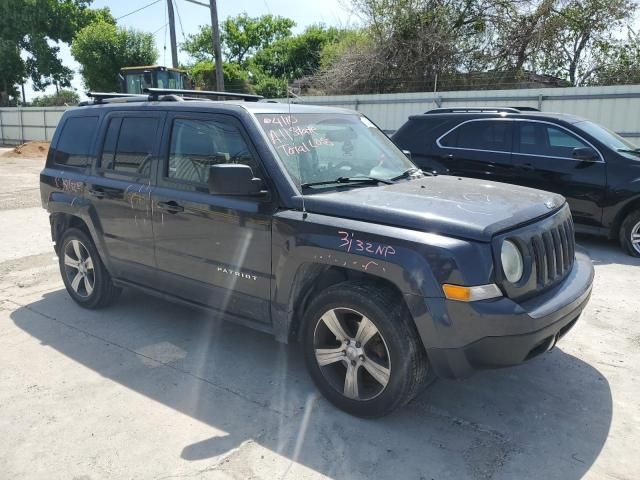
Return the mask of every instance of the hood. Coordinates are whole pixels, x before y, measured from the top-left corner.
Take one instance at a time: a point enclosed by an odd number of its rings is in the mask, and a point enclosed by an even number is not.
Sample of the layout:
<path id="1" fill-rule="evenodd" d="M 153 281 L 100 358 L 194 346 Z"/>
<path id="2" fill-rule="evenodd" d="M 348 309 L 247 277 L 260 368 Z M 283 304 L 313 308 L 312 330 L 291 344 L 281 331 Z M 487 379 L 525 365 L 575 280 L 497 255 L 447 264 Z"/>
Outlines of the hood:
<path id="1" fill-rule="evenodd" d="M 389 225 L 461 238 L 488 242 L 496 233 L 513 228 L 540 217 L 546 216 L 560 209 L 565 203 L 564 197 L 553 193 L 501 183 L 448 176 L 430 176 L 419 179 L 398 182 L 392 185 L 350 188 L 342 190 L 305 196 L 305 208 L 309 212 Z"/>

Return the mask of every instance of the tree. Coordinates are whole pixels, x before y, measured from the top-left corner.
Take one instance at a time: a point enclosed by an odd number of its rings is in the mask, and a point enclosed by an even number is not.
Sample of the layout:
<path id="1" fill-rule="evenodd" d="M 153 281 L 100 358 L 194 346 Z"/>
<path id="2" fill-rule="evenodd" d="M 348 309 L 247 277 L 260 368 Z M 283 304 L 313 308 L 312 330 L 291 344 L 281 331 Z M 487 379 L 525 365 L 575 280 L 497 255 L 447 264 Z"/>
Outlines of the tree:
<path id="1" fill-rule="evenodd" d="M 236 64 L 224 63 L 223 67 L 224 81 L 226 90 L 238 93 L 255 93 L 249 82 L 249 75 Z M 204 60 L 189 67 L 189 74 L 197 89 L 206 90 L 216 90 L 216 80 L 215 64 L 212 61 Z"/>
<path id="2" fill-rule="evenodd" d="M 471 54 L 479 49 L 485 39 L 489 20 L 499 5 L 510 0 L 397 0 L 392 2 L 387 0 L 352 0 L 354 12 L 358 12 L 364 23 L 364 35 L 359 39 L 355 49 L 344 49 L 343 54 L 335 58 L 333 64 L 324 68 L 322 82 L 328 91 L 349 93 L 361 92 L 376 93 L 412 90 L 425 88 L 436 76 L 455 72 Z"/>
<path id="3" fill-rule="evenodd" d="M 640 34 L 630 31 L 626 40 L 598 45 L 595 55 L 595 66 L 593 76 L 587 80 L 589 84 L 594 85 L 636 84 L 640 83 Z"/>
<path id="4" fill-rule="evenodd" d="M 251 63 L 269 76 L 281 78 L 295 79 L 315 74 L 320 67 L 323 51 L 327 46 L 338 43 L 342 37 L 346 35 L 346 31 L 322 25 L 313 25 L 306 28 L 302 34 L 283 38 L 274 42 L 269 46 L 257 51 L 253 57 Z"/>
<path id="5" fill-rule="evenodd" d="M 38 107 L 63 106 L 76 105 L 79 101 L 79 96 L 75 91 L 71 90 L 61 89 L 58 93 L 49 95 L 44 95 L 34 98 L 30 105 Z"/>
<path id="6" fill-rule="evenodd" d="M 227 62 L 243 65 L 257 51 L 268 47 L 275 42 L 291 35 L 291 28 L 296 24 L 291 19 L 270 15 L 265 15 L 258 17 L 250 17 L 245 13 L 234 17 L 226 19 L 221 26 L 221 39 L 223 54 Z M 211 26 L 201 26 L 198 33 L 189 35 L 182 48 L 197 61 L 212 60 L 214 56 L 211 38 Z"/>
<path id="7" fill-rule="evenodd" d="M 81 67 L 80 71 L 85 85 L 89 90 L 100 91 L 116 91 L 118 87 L 118 73 L 122 67 L 154 64 L 158 57 L 152 34 L 117 27 L 109 22 L 99 21 L 91 24 L 79 31 L 72 44 L 71 49 L 72 54 Z"/>
<path id="8" fill-rule="evenodd" d="M 594 55 L 595 50 L 609 44 L 615 44 L 613 33 L 628 23 L 637 9 L 637 3 L 632 0 L 565 0 L 555 8 L 551 23 L 552 33 L 541 46 L 539 66 L 548 73 L 567 79 L 574 85 L 578 86 L 584 83 L 598 68 Z"/>
<path id="9" fill-rule="evenodd" d="M 0 102 L 8 97 L 17 95 L 16 85 L 24 82 L 27 78 L 31 78 L 35 90 L 41 90 L 52 84 L 69 87 L 73 72 L 63 65 L 59 57 L 59 42 L 70 44 L 77 31 L 90 23 L 99 19 L 108 22 L 114 21 L 108 9 L 96 10 L 90 8 L 91 0 L 2 0 L 0 4 Z"/>

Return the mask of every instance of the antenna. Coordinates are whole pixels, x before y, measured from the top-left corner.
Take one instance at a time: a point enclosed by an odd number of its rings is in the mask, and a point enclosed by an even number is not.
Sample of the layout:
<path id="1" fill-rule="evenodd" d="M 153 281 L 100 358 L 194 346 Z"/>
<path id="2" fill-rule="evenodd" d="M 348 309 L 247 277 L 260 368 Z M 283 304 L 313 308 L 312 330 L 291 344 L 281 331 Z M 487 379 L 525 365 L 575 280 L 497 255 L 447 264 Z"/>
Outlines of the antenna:
<path id="1" fill-rule="evenodd" d="M 300 184 L 299 188 L 300 188 L 302 204 L 302 218 L 306 219 L 308 215 L 306 210 L 304 194 L 302 186 L 302 172 L 300 160 L 300 154 L 296 152 L 296 157 L 297 161 Z M 289 127 L 291 124 L 291 100 L 290 93 L 294 92 L 290 92 L 288 80 L 288 75 L 286 78 L 286 90 L 287 100 L 289 115 Z"/>

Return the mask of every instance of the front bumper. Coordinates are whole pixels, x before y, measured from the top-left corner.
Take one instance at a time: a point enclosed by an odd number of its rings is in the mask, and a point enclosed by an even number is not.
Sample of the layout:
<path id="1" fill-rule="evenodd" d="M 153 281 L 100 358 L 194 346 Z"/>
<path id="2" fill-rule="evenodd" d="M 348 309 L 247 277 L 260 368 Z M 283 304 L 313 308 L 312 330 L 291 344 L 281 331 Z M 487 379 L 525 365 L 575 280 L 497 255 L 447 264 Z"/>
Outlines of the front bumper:
<path id="1" fill-rule="evenodd" d="M 438 376 L 446 378 L 462 378 L 468 376 L 476 369 L 505 367 L 519 364 L 549 350 L 574 326 L 590 297 L 594 275 L 593 267 L 589 258 L 577 252 L 575 263 L 571 271 L 560 284 L 539 296 L 521 303 L 517 303 L 505 297 L 498 299 L 468 303 L 452 301 L 441 298 L 418 299 L 418 297 L 407 296 L 407 301 L 428 354 L 433 369 Z"/>

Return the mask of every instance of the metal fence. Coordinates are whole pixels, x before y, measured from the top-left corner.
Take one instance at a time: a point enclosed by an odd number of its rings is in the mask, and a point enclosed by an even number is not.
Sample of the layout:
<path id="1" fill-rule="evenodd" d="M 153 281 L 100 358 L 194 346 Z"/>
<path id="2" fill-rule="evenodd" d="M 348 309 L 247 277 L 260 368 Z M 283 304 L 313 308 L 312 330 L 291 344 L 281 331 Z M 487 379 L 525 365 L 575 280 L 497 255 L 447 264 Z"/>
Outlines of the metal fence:
<path id="1" fill-rule="evenodd" d="M 299 103 L 344 107 L 361 111 L 386 131 L 395 131 L 407 120 L 408 116 L 439 107 L 512 106 L 526 106 L 538 108 L 543 111 L 574 114 L 594 121 L 614 131 L 640 145 L 640 85 L 623 85 L 619 86 L 502 90 L 459 91 L 451 92 L 330 96 L 305 96 L 293 99 Z M 28 108 L 0 108 L 0 144 L 13 145 L 32 140 L 50 140 L 65 107 Z"/>
<path id="2" fill-rule="evenodd" d="M 507 106 L 534 107 L 547 112 L 568 113 L 592 120 L 640 144 L 640 84 L 619 86 L 525 89 L 513 90 L 493 90 L 365 95 L 333 96 L 313 96 L 301 97 L 295 101 L 309 104 L 341 107 L 358 110 L 368 116 L 384 130 L 393 131 L 399 128 L 410 115 L 421 113 L 434 108 L 447 107 Z"/>
<path id="3" fill-rule="evenodd" d="M 28 107 L 24 108 L 18 107 L 16 108 L 0 108 L 0 144 L 5 145 L 18 145 L 26 142 L 35 140 L 44 141 L 50 141 L 53 136 L 56 127 L 63 113 L 68 107 Z"/>

